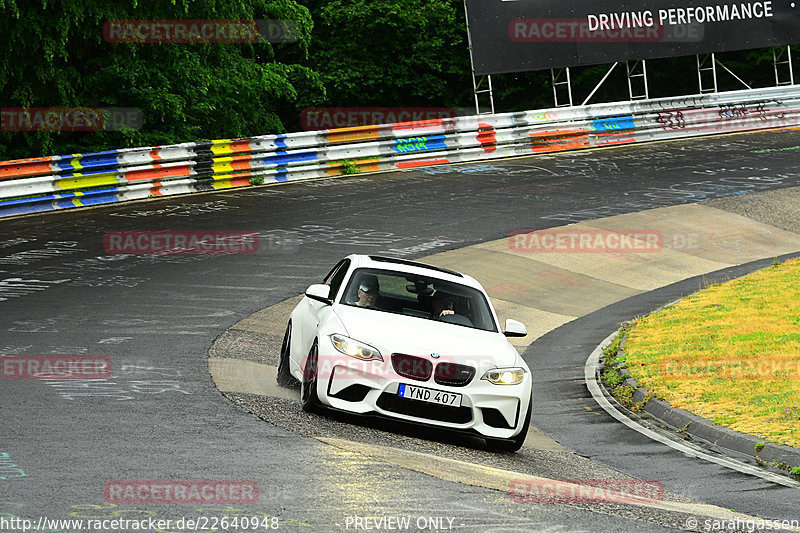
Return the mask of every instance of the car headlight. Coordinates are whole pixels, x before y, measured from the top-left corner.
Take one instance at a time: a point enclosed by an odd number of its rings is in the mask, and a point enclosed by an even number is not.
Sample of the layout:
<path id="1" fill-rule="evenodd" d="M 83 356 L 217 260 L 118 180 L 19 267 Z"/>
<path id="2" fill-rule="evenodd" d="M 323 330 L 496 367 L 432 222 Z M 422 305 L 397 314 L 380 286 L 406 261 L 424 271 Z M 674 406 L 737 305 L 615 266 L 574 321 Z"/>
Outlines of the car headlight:
<path id="1" fill-rule="evenodd" d="M 486 380 L 497 385 L 513 385 L 521 383 L 525 374 L 525 370 L 522 368 L 504 368 L 502 369 L 493 369 L 486 372 L 481 379 Z"/>
<path id="2" fill-rule="evenodd" d="M 377 360 L 384 361 L 379 351 L 373 347 L 340 334 L 331 334 L 330 338 L 333 345 L 338 351 L 346 355 L 366 361 L 373 360 Z"/>

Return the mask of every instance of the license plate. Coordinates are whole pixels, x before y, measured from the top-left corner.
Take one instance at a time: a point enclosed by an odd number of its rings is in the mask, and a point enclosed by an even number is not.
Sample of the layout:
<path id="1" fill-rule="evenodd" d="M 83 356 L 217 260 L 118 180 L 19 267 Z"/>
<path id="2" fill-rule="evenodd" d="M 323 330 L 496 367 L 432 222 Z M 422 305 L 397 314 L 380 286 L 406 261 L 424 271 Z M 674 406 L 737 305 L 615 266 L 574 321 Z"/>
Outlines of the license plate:
<path id="1" fill-rule="evenodd" d="M 400 384 L 398 390 L 398 395 L 405 398 L 428 402 L 443 405 L 461 407 L 462 394 L 446 392 L 404 384 Z"/>

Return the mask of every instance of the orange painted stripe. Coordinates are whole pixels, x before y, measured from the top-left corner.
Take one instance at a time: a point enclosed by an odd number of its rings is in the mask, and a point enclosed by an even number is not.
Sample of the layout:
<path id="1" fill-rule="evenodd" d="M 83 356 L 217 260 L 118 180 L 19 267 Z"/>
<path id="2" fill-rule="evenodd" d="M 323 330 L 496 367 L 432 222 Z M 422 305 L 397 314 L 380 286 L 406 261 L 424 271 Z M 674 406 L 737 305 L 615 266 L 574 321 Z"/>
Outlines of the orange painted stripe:
<path id="1" fill-rule="evenodd" d="M 250 152 L 251 150 L 250 141 L 238 141 L 230 143 L 229 147 L 231 152 L 238 153 Z"/>
<path id="2" fill-rule="evenodd" d="M 543 145 L 532 145 L 532 152 L 541 153 L 557 152 L 580 149 L 589 148 L 591 147 L 589 142 L 574 141 L 572 142 L 554 142 Z"/>
<path id="3" fill-rule="evenodd" d="M 327 141 L 331 144 L 353 142 L 368 140 L 373 140 L 379 138 L 379 133 L 377 129 L 368 129 L 375 127 L 365 125 L 366 131 L 351 131 L 359 128 L 345 128 L 337 130 L 331 130 L 327 135 Z"/>
<path id="4" fill-rule="evenodd" d="M 249 177 L 241 177 L 243 178 L 239 178 L 231 179 L 230 182 L 231 186 L 234 187 L 249 186 L 250 184 L 251 186 Z"/>
<path id="5" fill-rule="evenodd" d="M 49 163 L 19 163 L 21 164 L 5 165 L 0 166 L 0 179 L 8 179 L 12 178 L 48 174 L 53 173 Z"/>
<path id="6" fill-rule="evenodd" d="M 157 149 L 150 151 L 150 156 L 153 161 L 159 161 L 162 159 L 160 155 L 160 149 Z"/>
<path id="7" fill-rule="evenodd" d="M 158 197 L 163 196 L 163 192 L 162 194 L 161 189 L 162 184 L 159 182 L 155 182 L 152 187 L 150 191 L 150 194 Z"/>
<path id="8" fill-rule="evenodd" d="M 248 170 L 252 169 L 251 164 L 252 158 L 248 155 L 247 158 L 239 161 L 232 161 L 230 165 L 232 169 L 237 171 Z"/>
<path id="9" fill-rule="evenodd" d="M 377 161 L 375 162 L 368 162 L 365 164 L 359 164 L 358 167 L 363 171 L 379 171 L 381 170 Z"/>
<path id="10" fill-rule="evenodd" d="M 148 169 L 128 172 L 124 174 L 124 178 L 128 181 L 148 180 L 151 181 L 171 177 L 182 176 L 189 177 L 191 166 L 189 165 L 184 165 L 172 167 L 161 167 L 161 165 L 154 165 L 154 169 Z"/>

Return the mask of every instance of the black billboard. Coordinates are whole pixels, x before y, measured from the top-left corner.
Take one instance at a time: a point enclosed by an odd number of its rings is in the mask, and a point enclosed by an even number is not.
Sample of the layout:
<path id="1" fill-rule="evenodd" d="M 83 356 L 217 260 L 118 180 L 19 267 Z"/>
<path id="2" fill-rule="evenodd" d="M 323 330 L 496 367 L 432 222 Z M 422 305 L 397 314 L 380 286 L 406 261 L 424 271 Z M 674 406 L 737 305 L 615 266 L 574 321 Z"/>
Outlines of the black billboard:
<path id="1" fill-rule="evenodd" d="M 719 0 L 649 0 L 629 3 L 616 0 L 466 0 L 474 66 L 476 74 L 492 74 L 609 63 L 625 60 L 648 59 L 768 47 L 800 43 L 800 0 L 749 0 L 734 2 Z"/>

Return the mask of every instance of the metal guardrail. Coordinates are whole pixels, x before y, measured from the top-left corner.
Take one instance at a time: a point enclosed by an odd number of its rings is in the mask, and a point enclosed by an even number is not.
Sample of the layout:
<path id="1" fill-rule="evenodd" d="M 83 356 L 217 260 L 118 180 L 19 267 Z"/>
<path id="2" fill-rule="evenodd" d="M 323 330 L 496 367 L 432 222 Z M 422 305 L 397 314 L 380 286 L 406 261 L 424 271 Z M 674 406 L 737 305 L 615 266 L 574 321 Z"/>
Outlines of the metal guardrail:
<path id="1" fill-rule="evenodd" d="M 275 183 L 345 174 L 354 167 L 362 171 L 381 171 L 669 139 L 800 125 L 800 85 L 763 89 L 500 114 L 472 116 L 275 135 L 27 159 L 0 162 L 0 217 L 245 186 L 254 182 Z"/>

